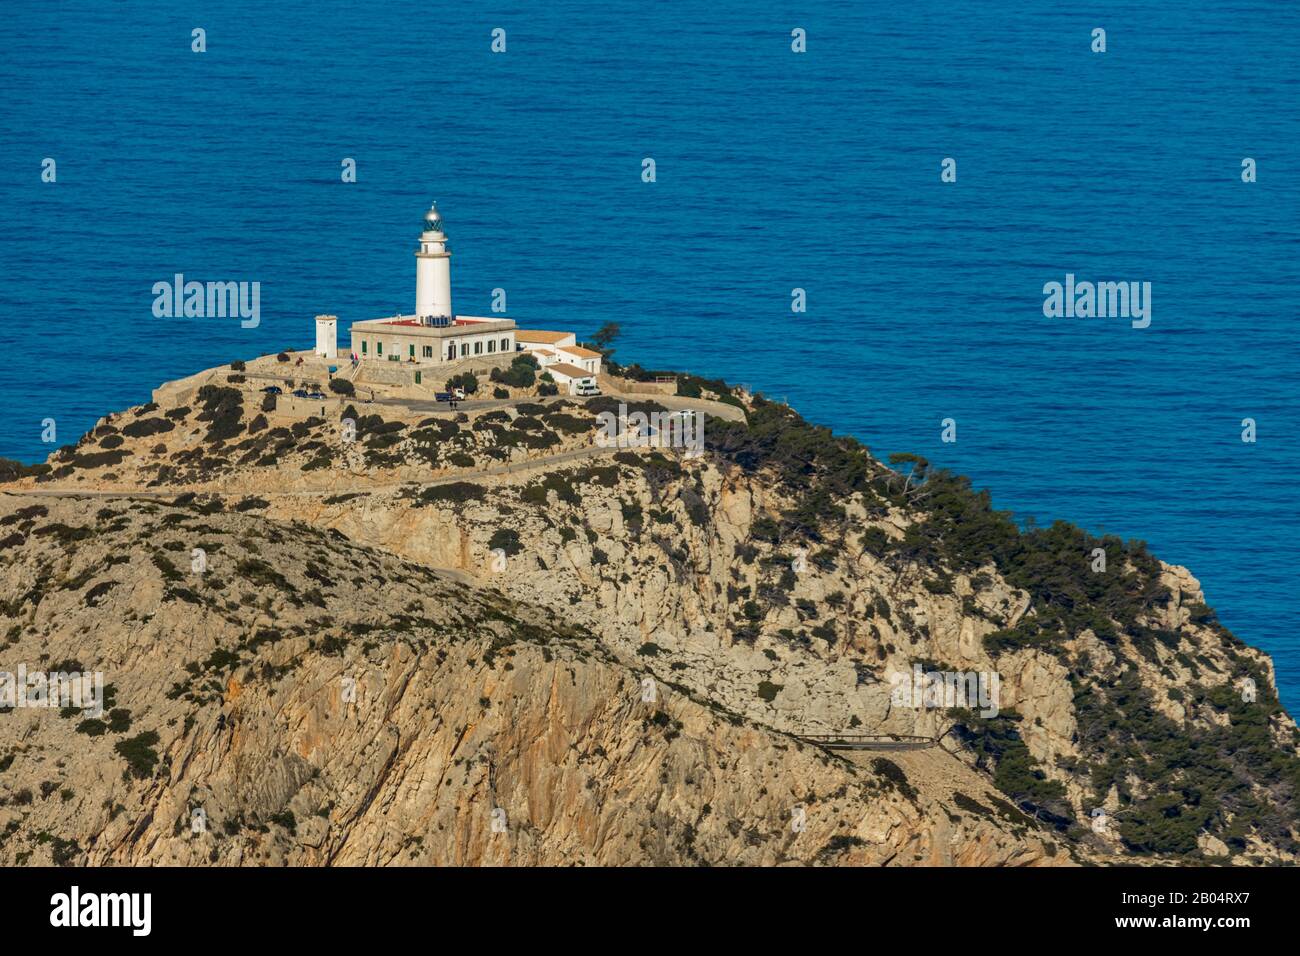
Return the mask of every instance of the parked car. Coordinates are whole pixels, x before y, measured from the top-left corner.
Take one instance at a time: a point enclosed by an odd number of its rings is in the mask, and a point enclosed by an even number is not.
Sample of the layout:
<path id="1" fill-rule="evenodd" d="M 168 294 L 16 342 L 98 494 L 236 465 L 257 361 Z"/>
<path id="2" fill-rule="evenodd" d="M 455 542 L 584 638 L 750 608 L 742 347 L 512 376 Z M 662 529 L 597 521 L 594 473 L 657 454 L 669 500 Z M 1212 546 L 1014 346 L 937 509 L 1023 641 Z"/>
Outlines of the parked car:
<path id="1" fill-rule="evenodd" d="M 594 382 L 588 381 L 579 381 L 575 387 L 574 394 L 578 396 L 597 396 L 601 395 L 600 388 Z"/>
<path id="2" fill-rule="evenodd" d="M 272 385 L 261 388 L 261 391 L 269 395 L 281 395 L 283 390 L 279 386 Z"/>
<path id="3" fill-rule="evenodd" d="M 296 397 L 305 399 L 310 397 L 306 389 L 300 389 L 293 390 L 292 395 Z"/>
<path id="4" fill-rule="evenodd" d="M 307 393 L 307 398 L 314 400 L 322 400 L 326 398 L 325 394 L 317 389 L 313 389 Z"/>

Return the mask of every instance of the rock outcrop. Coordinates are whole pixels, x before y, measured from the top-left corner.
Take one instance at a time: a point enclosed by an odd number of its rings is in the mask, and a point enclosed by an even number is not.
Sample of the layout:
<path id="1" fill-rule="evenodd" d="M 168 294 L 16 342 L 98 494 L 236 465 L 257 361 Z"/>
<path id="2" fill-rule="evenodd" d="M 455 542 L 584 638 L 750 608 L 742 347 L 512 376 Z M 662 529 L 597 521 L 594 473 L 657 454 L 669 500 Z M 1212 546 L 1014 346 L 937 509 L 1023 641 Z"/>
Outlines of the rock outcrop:
<path id="1" fill-rule="evenodd" d="M 552 614 L 305 526 L 120 500 L 89 515 L 81 500 L 5 497 L 0 513 L 31 533 L 17 554 L 9 548 L 0 575 L 0 593 L 24 597 L 4 656 L 65 673 L 100 670 L 109 686 L 102 716 L 78 707 L 19 707 L 1 717 L 3 863 L 388 865 L 397 864 L 1033 864 L 1067 857 L 1050 835 L 1037 832 L 976 773 L 959 766 L 930 770 L 947 756 L 909 753 L 856 765 L 664 683 L 646 686 L 647 672 L 624 663 L 590 631 L 556 623 Z M 211 559 L 202 574 L 189 571 L 192 541 Z"/>

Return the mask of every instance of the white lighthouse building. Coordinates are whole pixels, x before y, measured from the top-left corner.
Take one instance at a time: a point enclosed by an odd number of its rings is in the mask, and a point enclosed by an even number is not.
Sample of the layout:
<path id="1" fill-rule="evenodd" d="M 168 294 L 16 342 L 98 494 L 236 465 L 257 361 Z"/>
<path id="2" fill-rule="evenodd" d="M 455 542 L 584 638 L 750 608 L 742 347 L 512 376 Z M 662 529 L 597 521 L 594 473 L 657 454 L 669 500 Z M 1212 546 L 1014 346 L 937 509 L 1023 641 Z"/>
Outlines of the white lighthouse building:
<path id="1" fill-rule="evenodd" d="M 434 202 L 424 216 L 416 252 L 416 302 L 414 314 L 354 322 L 351 328 L 352 355 L 361 363 L 401 363 L 409 365 L 444 365 L 470 360 L 482 362 L 516 352 L 515 323 L 509 318 L 454 315 L 451 302 L 450 254 L 441 216 Z"/>
<path id="2" fill-rule="evenodd" d="M 440 214 L 434 201 L 424 218 L 423 227 L 415 254 L 417 259 L 415 316 L 429 325 L 446 325 L 451 319 L 450 253 Z"/>
<path id="3" fill-rule="evenodd" d="M 412 384 L 423 385 L 423 374 L 439 366 L 438 374 L 508 367 L 517 351 L 528 351 L 556 383 L 572 390 L 582 384 L 594 385 L 601 370 L 601 353 L 577 346 L 573 332 L 521 331 L 509 318 L 459 315 L 452 311 L 451 294 L 450 253 L 441 215 L 435 202 L 424 215 L 416 251 L 416 300 L 414 313 L 353 322 L 350 333 L 351 359 L 373 381 L 389 381 L 404 367 L 409 367 Z M 334 351 L 334 316 L 320 316 L 317 321 L 317 353 L 323 355 Z"/>

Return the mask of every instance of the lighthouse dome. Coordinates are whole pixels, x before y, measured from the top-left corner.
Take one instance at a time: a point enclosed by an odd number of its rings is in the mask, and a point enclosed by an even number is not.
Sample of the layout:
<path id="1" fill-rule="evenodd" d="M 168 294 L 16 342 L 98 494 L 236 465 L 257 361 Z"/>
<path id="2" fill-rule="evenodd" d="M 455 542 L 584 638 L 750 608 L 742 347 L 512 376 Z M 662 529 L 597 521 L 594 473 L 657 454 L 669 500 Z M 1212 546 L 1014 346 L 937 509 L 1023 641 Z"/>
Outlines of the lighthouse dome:
<path id="1" fill-rule="evenodd" d="M 435 201 L 431 205 L 430 209 L 426 212 L 422 226 L 423 230 L 429 232 L 443 232 L 443 226 L 442 218 Z"/>

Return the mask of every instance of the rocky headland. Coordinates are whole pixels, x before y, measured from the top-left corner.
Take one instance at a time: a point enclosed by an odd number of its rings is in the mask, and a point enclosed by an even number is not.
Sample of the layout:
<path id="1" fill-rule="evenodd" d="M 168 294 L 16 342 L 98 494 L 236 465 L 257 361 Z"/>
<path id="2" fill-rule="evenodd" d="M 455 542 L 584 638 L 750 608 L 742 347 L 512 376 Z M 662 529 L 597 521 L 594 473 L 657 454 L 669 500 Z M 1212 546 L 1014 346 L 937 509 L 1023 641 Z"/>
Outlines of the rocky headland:
<path id="1" fill-rule="evenodd" d="M 0 706 L 0 862 L 82 864 L 1032 865 L 1295 862 L 1300 771 L 1296 727 L 1278 703 L 1270 659 L 1221 627 L 1190 572 L 1161 562 L 1141 543 L 1091 535 L 1066 523 L 1024 530 L 966 481 L 911 455 L 880 463 L 859 443 L 803 421 L 790 407 L 685 375 L 673 400 L 627 394 L 581 400 L 520 392 L 453 411 L 401 395 L 367 404 L 354 394 L 304 402 L 260 392 L 271 357 L 163 386 L 151 403 L 110 415 L 40 466 L 0 466 L 0 671 L 102 672 L 104 706 Z M 598 416 L 622 405 L 649 413 L 694 402 L 704 415 L 704 452 L 600 444 Z M 921 670 L 997 675 L 997 708 L 900 705 L 895 679 Z M 920 749 L 830 751 L 803 738 L 844 734 L 915 735 L 931 742 Z"/>

